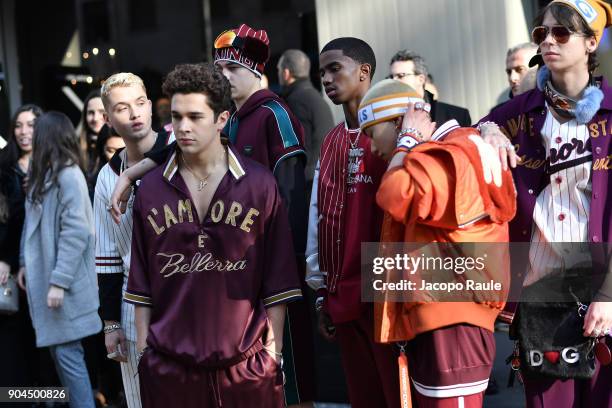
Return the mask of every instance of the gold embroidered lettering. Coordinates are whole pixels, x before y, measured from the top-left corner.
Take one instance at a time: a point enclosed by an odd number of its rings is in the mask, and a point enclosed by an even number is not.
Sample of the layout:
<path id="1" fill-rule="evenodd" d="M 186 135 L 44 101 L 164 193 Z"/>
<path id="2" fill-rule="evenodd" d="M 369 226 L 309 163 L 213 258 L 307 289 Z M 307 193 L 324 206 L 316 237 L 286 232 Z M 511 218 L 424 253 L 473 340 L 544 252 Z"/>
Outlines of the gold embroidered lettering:
<path id="1" fill-rule="evenodd" d="M 177 210 L 179 222 L 184 222 L 183 213 L 186 213 L 188 217 L 188 222 L 193 222 L 193 214 L 192 209 L 191 202 L 188 198 L 187 200 L 179 200 L 177 206 Z"/>
<path id="2" fill-rule="evenodd" d="M 233 201 L 229 210 L 227 216 L 225 220 L 225 224 L 230 224 L 235 227 L 236 225 L 236 216 L 240 215 L 242 211 L 242 205 L 237 202 Z"/>
<path id="3" fill-rule="evenodd" d="M 217 200 L 213 205 L 211 209 L 211 218 L 213 222 L 218 223 L 222 218 L 224 211 L 224 204 L 221 200 Z"/>
<path id="4" fill-rule="evenodd" d="M 148 217 L 147 218 L 154 230 L 156 234 L 156 235 L 160 235 L 166 228 L 162 226 L 163 227 L 159 227 L 156 223 L 153 217 L 158 215 L 158 211 L 154 208 L 152 208 L 151 211 L 152 215 L 148 215 Z"/>
<path id="5" fill-rule="evenodd" d="M 598 129 L 598 125 L 597 123 L 593 123 L 589 125 L 590 132 L 590 136 L 594 138 L 597 138 L 600 134 Z"/>
<path id="6" fill-rule="evenodd" d="M 607 134 L 606 128 L 607 120 L 605 119 L 600 121 L 597 123 L 601 126 L 602 130 L 603 136 L 606 136 Z"/>
<path id="7" fill-rule="evenodd" d="M 509 130 L 509 132 L 512 138 L 516 137 L 519 127 L 519 123 L 516 118 L 514 118 L 507 121 L 507 125 Z M 519 119 L 520 121 L 520 116 Z"/>
<path id="8" fill-rule="evenodd" d="M 170 208 L 167 204 L 164 204 L 164 211 L 166 227 L 170 228 L 173 225 L 178 223 L 178 221 L 176 217 Z"/>
<path id="9" fill-rule="evenodd" d="M 243 231 L 248 232 L 250 232 L 250 228 L 254 221 L 253 217 L 257 217 L 259 215 L 259 211 L 255 208 L 251 208 L 246 215 L 240 227 Z"/>

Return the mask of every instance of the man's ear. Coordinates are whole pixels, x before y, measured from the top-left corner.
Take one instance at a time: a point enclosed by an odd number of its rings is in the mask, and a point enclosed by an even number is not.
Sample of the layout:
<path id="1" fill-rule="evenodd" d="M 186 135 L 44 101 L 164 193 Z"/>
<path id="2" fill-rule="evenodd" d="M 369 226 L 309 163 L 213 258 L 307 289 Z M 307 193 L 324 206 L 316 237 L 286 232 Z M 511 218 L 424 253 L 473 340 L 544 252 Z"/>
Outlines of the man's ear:
<path id="1" fill-rule="evenodd" d="M 217 117 L 216 124 L 218 132 L 222 131 L 226 124 L 230 116 L 230 114 L 228 110 L 221 112 Z"/>
<path id="2" fill-rule="evenodd" d="M 103 117 L 105 124 L 112 128 L 112 125 L 110 121 L 109 116 L 106 111 L 103 113 Z"/>
<path id="3" fill-rule="evenodd" d="M 597 42 L 595 37 L 593 36 L 592 36 L 586 39 L 586 47 L 587 51 L 589 54 L 594 52 L 596 50 L 597 46 Z"/>
<path id="4" fill-rule="evenodd" d="M 360 81 L 363 81 L 371 78 L 372 66 L 369 64 L 365 63 L 360 65 Z"/>
<path id="5" fill-rule="evenodd" d="M 289 70 L 290 69 L 284 68 L 282 71 L 283 80 L 286 82 L 288 81 L 291 75 L 291 74 Z"/>

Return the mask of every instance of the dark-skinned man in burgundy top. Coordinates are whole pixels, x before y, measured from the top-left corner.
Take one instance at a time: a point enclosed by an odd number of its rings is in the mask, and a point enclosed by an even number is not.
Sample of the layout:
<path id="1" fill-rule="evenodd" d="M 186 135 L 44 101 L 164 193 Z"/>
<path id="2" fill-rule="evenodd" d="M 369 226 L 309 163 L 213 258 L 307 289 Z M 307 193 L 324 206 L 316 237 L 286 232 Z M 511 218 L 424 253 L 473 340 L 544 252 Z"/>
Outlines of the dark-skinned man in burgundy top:
<path id="1" fill-rule="evenodd" d="M 268 169 L 238 153 L 221 142 L 220 133 L 229 117 L 230 101 L 230 84 L 218 69 L 209 64 L 179 65 L 166 77 L 162 90 L 171 98 L 173 126 L 177 141 L 176 149 L 165 164 L 148 173 L 142 180 L 134 204 L 134 224 L 130 275 L 124 299 L 134 304 L 137 333 L 137 346 L 140 356 L 139 370 L 143 407 L 284 407 L 281 355 L 286 303 L 302 297 L 294 256 L 291 237 L 286 213 L 274 178 Z"/>

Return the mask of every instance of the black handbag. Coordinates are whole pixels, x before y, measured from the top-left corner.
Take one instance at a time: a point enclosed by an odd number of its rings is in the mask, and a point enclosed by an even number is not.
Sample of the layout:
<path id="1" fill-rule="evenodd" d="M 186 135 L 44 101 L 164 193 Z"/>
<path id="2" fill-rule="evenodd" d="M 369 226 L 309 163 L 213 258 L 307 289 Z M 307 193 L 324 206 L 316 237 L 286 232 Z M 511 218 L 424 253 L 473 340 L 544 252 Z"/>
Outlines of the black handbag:
<path id="1" fill-rule="evenodd" d="M 17 312 L 19 308 L 19 292 L 16 279 L 10 274 L 8 280 L 5 285 L 0 285 L 0 314 L 12 314 Z"/>
<path id="2" fill-rule="evenodd" d="M 512 324 L 511 335 L 518 343 L 518 354 L 521 374 L 525 377 L 537 377 L 544 376 L 562 379 L 588 379 L 593 376 L 595 369 L 595 359 L 594 348 L 597 341 L 593 338 L 583 336 L 584 316 L 588 308 L 588 304 L 582 303 L 581 299 L 591 299 L 589 286 L 584 284 L 585 276 L 578 275 L 571 278 L 545 278 L 523 289 L 516 317 Z M 553 300 L 555 301 L 538 301 L 538 299 Z"/>

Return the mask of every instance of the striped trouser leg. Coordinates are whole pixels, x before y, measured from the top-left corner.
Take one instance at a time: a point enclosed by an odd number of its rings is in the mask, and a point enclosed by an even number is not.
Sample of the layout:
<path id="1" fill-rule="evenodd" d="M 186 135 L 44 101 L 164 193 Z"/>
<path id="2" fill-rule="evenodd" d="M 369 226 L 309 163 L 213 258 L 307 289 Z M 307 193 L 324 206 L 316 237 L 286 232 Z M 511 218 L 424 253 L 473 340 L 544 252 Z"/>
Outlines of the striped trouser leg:
<path id="1" fill-rule="evenodd" d="M 139 381 L 137 365 L 137 356 L 136 343 L 131 341 L 127 341 L 128 347 L 128 361 L 125 363 L 121 363 L 121 368 L 124 390 L 128 408 L 141 408 L 141 403 Z"/>

